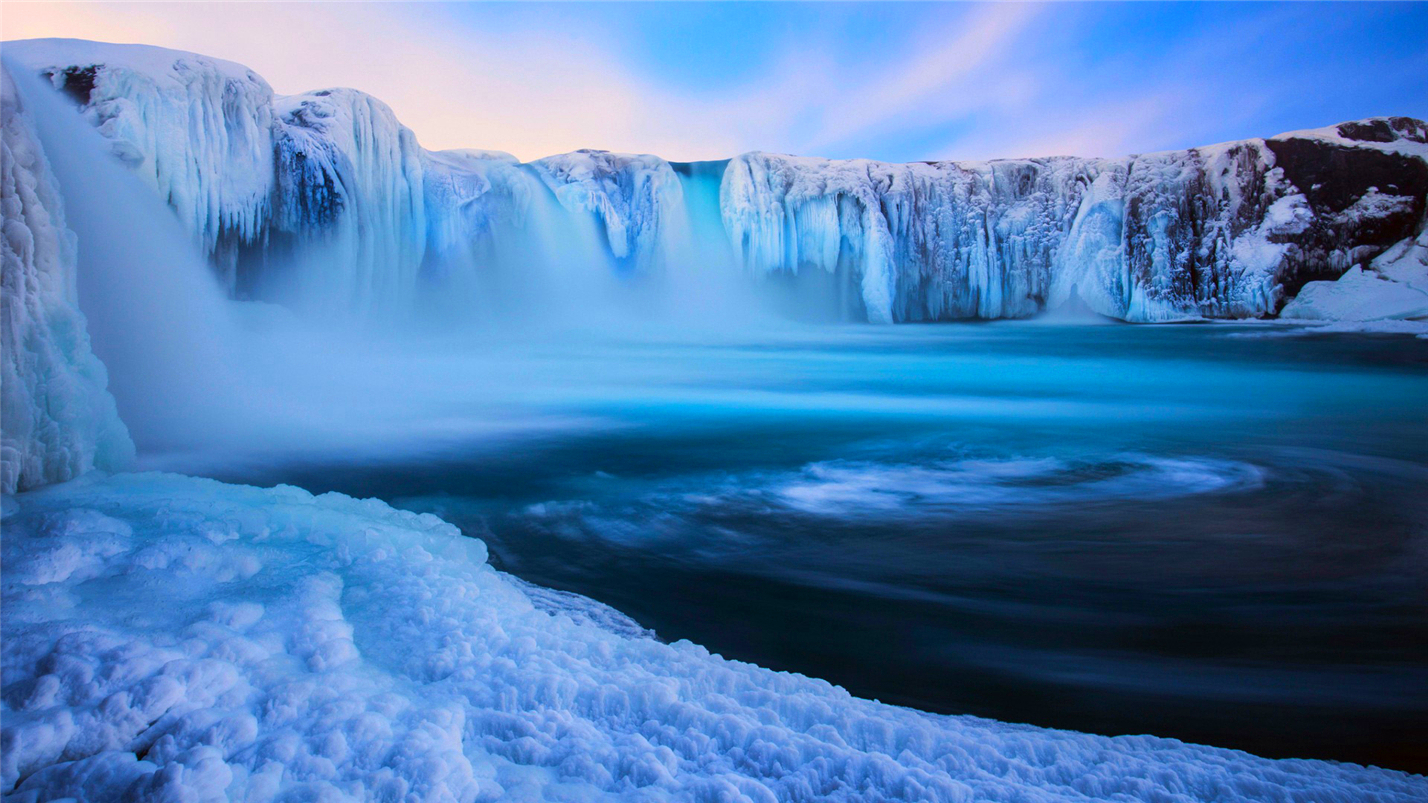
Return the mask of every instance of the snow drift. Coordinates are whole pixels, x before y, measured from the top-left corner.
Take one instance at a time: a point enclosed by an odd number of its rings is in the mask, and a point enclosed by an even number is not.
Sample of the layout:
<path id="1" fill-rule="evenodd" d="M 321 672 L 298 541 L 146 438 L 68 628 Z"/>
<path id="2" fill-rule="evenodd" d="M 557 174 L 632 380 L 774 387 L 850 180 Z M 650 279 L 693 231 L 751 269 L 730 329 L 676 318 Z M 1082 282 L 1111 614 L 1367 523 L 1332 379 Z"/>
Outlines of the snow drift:
<path id="1" fill-rule="evenodd" d="M 1117 159 L 1062 158 L 897 164 L 746 153 L 723 166 L 717 215 L 700 200 L 687 168 L 653 157 L 580 151 L 522 166 L 499 158 L 426 152 L 381 102 L 353 89 L 324 90 L 283 99 L 246 68 L 189 53 L 64 40 L 11 42 L 12 55 L 71 94 L 124 158 L 165 196 L 237 295 L 276 298 L 364 314 L 401 314 L 419 297 L 462 291 L 470 315 L 491 287 L 479 274 L 513 270 L 499 244 L 543 225 L 580 244 L 558 256 L 582 270 L 651 275 L 724 266 L 822 298 L 842 317 L 883 322 L 1031 316 L 1075 299 L 1101 314 L 1132 321 L 1274 316 L 1309 282 L 1335 279 L 1422 231 L 1428 193 L 1428 125 L 1408 118 L 1378 118 L 1265 139 Z M 523 250 L 514 271 L 529 269 L 530 249 Z"/>
<path id="2" fill-rule="evenodd" d="M 332 494 L 319 497 L 288 487 L 265 490 L 151 473 L 75 482 L 22 495 L 4 520 L 4 755 L 0 783 L 9 800 L 494 800 L 498 799 L 1084 801 L 1411 801 L 1428 795 L 1428 778 L 1318 761 L 1270 761 L 1237 752 L 1142 736 L 1109 738 L 920 712 L 858 699 L 825 682 L 723 659 L 687 642 L 663 645 L 594 603 L 534 596 L 485 563 L 485 546 L 438 519 Z"/>

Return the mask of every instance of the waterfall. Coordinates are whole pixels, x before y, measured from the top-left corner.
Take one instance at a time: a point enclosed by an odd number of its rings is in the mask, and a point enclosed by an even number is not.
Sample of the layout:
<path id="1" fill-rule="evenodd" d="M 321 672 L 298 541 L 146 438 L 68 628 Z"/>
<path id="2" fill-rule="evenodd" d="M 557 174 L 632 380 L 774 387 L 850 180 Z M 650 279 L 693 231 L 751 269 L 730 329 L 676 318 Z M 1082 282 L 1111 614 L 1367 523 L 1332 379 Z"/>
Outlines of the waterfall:
<path id="1" fill-rule="evenodd" d="M 26 69 L 11 69 L 19 96 L 32 114 L 38 135 L 61 190 L 69 224 L 77 238 L 77 290 L 80 307 L 86 317 L 95 352 L 108 369 L 111 391 L 139 449 L 166 448 L 210 428 L 215 411 L 238 413 L 246 403 L 243 383 L 233 367 L 239 362 L 237 330 L 228 301 L 191 237 L 155 192 L 109 154 L 109 144 L 60 96 Z"/>

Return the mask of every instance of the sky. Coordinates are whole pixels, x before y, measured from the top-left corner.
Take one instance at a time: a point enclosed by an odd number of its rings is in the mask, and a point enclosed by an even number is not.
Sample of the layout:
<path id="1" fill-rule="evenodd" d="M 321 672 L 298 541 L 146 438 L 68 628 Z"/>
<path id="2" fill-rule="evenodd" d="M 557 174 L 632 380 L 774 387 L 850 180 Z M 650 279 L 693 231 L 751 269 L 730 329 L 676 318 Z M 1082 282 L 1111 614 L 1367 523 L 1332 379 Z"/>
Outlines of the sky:
<path id="1" fill-rule="evenodd" d="M 0 39 L 56 36 L 150 44 L 203 53 L 246 64 L 283 94 L 337 86 L 357 87 L 386 101 L 428 149 L 467 147 L 508 151 L 525 160 L 586 147 L 656 154 L 672 160 L 720 159 L 752 150 L 899 161 L 1057 155 L 1118 156 L 1273 134 L 1377 115 L 1428 117 L 1428 3 L 597 3 L 7 3 L 0 12 Z"/>

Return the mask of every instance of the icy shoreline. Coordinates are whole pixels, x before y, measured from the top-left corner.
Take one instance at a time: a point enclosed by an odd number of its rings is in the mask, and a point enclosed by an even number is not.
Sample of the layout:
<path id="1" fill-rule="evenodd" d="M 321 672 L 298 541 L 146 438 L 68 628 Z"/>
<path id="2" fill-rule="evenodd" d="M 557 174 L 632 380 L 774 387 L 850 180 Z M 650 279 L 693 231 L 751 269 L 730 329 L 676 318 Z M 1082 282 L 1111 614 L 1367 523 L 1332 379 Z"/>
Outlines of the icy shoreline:
<path id="1" fill-rule="evenodd" d="M 4 787 L 7 800 L 418 799 L 431 800 L 558 799 L 882 800 L 1411 801 L 1428 796 L 1428 777 L 1322 761 L 1261 759 L 1244 753 L 1143 736 L 1109 738 L 921 712 L 854 698 L 827 682 L 722 659 L 689 642 L 670 644 L 597 627 L 598 617 L 546 613 L 513 581 L 487 565 L 485 546 L 435 517 L 397 511 L 380 502 L 282 487 L 265 490 L 159 473 L 85 478 L 7 499 L 4 524 Z"/>

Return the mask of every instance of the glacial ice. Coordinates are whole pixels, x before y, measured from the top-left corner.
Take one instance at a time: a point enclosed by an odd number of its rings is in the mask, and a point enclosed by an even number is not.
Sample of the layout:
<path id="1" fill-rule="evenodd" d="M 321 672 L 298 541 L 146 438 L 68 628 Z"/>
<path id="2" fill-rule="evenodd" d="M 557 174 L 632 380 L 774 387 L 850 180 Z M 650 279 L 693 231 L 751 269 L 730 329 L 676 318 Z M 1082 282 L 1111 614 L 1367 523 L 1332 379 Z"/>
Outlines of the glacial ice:
<path id="1" fill-rule="evenodd" d="M 0 94 L 0 192 L 4 223 L 0 236 L 0 403 L 0 493 L 74 478 L 95 467 L 121 469 L 133 455 L 133 446 L 107 389 L 106 369 L 92 353 L 84 318 L 78 307 L 76 281 L 76 242 L 65 224 L 64 205 L 45 156 L 7 70 L 0 70 L 4 90 Z"/>
<path id="2" fill-rule="evenodd" d="M 734 258 L 709 260 L 761 280 L 833 283 L 838 314 L 878 322 L 1031 316 L 1075 300 L 1104 315 L 1131 321 L 1272 317 L 1308 282 L 1333 279 L 1422 231 L 1428 193 L 1428 125 L 1405 118 L 1377 118 L 1264 139 L 1115 159 L 1055 158 L 898 164 L 749 153 L 731 160 L 723 170 L 717 214 L 686 194 L 691 184 L 659 157 L 582 150 L 520 166 L 507 159 L 424 151 L 381 101 L 354 90 L 327 90 L 283 98 L 241 66 L 176 51 L 62 40 L 35 40 L 7 45 L 17 59 L 77 96 L 118 153 L 160 189 L 236 293 L 367 315 L 408 313 L 415 298 L 457 295 L 470 310 L 491 305 L 488 274 L 522 270 L 536 240 L 567 239 L 578 244 L 554 256 L 574 270 L 658 276 L 731 249 Z M 549 210 L 552 195 L 565 214 Z"/>
<path id="3" fill-rule="evenodd" d="M 561 799 L 1077 801 L 1413 801 L 1428 795 L 1428 779 L 1398 772 L 1308 760 L 1275 760 L 1146 736 L 1102 737 L 916 711 L 855 698 L 826 682 L 724 659 L 688 642 L 665 644 L 580 604 L 543 602 L 486 563 L 485 546 L 433 516 L 397 511 L 380 502 L 282 487 L 266 490 L 169 475 L 145 474 L 87 478 L 20 495 L 4 514 L 3 743 L 0 782 L 8 800 L 430 800 Z"/>

